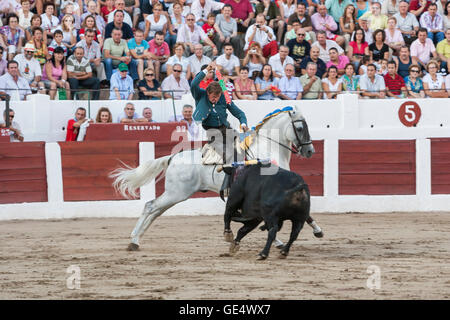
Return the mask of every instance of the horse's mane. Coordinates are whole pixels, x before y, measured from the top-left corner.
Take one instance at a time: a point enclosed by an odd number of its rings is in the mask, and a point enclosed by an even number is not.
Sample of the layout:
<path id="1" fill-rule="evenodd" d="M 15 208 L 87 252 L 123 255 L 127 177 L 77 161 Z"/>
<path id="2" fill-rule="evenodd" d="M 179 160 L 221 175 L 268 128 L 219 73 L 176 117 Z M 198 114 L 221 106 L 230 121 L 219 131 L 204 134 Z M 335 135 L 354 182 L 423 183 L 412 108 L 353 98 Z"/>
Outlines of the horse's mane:
<path id="1" fill-rule="evenodd" d="M 271 119 L 277 116 L 282 113 L 291 112 L 295 112 L 297 111 L 296 108 L 295 108 L 291 106 L 288 106 L 281 109 L 276 109 L 270 113 L 265 116 L 264 117 L 257 125 L 252 128 L 252 130 L 257 131 L 265 124 Z"/>

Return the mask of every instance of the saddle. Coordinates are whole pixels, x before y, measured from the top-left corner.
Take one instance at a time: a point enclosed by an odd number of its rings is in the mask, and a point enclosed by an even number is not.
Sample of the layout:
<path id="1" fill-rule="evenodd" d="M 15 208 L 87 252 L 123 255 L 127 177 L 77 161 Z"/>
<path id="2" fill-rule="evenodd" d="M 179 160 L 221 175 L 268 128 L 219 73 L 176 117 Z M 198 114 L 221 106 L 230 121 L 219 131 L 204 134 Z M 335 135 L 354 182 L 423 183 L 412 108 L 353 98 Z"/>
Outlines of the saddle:
<path id="1" fill-rule="evenodd" d="M 203 146 L 203 147 L 201 151 L 202 155 L 202 164 L 205 165 L 220 165 L 224 164 L 223 159 L 223 157 L 217 153 L 215 149 L 208 143 Z"/>
<path id="2" fill-rule="evenodd" d="M 225 164 L 223 158 L 223 156 L 218 153 L 210 143 L 206 143 L 201 149 L 202 157 L 202 165 L 221 165 Z M 245 159 L 245 153 L 253 143 L 254 139 L 253 138 L 255 135 L 255 131 L 244 133 L 239 133 L 239 140 L 235 140 L 234 147 L 234 155 L 235 153 L 234 159 L 236 159 L 236 153 L 240 154 L 244 153 L 244 161 Z"/>

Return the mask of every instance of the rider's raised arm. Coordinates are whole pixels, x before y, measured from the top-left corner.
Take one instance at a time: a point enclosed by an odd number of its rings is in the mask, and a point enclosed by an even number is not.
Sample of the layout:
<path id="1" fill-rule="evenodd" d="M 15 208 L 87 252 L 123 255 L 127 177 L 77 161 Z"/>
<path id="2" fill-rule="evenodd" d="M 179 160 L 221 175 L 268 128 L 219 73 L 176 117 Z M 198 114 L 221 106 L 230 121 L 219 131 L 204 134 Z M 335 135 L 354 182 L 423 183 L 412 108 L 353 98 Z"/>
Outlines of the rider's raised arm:
<path id="1" fill-rule="evenodd" d="M 200 83 L 206 75 L 207 74 L 203 71 L 207 70 L 205 69 L 199 72 L 198 72 L 191 84 L 191 92 L 193 96 L 196 101 L 200 99 L 202 91 L 206 91 L 203 89 L 201 89 L 199 85 Z"/>

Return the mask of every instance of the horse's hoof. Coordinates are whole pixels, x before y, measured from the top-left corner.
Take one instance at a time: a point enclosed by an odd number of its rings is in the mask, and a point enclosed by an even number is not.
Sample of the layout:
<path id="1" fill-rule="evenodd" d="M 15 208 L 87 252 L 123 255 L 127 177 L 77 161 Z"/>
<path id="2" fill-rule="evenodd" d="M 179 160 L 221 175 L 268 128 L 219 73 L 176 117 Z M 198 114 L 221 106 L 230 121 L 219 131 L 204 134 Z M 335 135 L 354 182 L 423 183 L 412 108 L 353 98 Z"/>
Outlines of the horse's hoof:
<path id="1" fill-rule="evenodd" d="M 281 250 L 279 255 L 278 258 L 281 259 L 286 259 L 288 255 L 289 254 L 285 251 Z"/>
<path id="2" fill-rule="evenodd" d="M 225 241 L 230 243 L 233 242 L 234 236 L 232 231 L 231 230 L 227 230 L 225 231 L 224 232 L 224 239 Z"/>
<path id="3" fill-rule="evenodd" d="M 229 252 L 232 256 L 233 255 L 239 251 L 240 247 L 239 243 L 233 242 L 232 242 L 230 246 Z"/>
<path id="4" fill-rule="evenodd" d="M 260 253 L 257 258 L 258 261 L 266 260 L 267 258 L 268 257 L 264 254 Z"/>
<path id="5" fill-rule="evenodd" d="M 322 231 L 315 233 L 313 233 L 315 237 L 320 238 L 322 238 L 324 235 Z"/>
<path id="6" fill-rule="evenodd" d="M 278 249 L 280 249 L 284 248 L 284 244 L 282 242 L 278 244 L 277 243 L 275 247 Z"/>
<path id="7" fill-rule="evenodd" d="M 134 243 L 130 243 L 127 248 L 127 251 L 138 251 L 139 249 L 139 245 L 138 245 Z"/>

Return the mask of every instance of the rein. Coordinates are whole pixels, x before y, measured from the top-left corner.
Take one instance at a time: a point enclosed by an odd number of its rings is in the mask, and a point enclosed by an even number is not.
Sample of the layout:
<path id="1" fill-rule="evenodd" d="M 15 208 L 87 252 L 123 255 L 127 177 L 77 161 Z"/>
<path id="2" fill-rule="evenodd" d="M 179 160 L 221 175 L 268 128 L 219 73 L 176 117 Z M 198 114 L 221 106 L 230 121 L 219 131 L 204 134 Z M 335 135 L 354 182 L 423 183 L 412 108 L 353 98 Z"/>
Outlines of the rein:
<path id="1" fill-rule="evenodd" d="M 301 143 L 295 125 L 296 122 L 306 122 L 303 120 L 293 120 L 292 117 L 291 112 L 289 112 L 289 115 L 291 119 L 291 124 L 293 128 L 294 133 L 296 138 L 299 143 L 299 147 L 312 144 L 312 141 L 310 140 L 307 142 Z M 299 151 L 296 147 L 292 148 L 269 137 L 258 133 L 258 135 L 271 141 L 276 143 L 282 147 L 290 151 L 295 154 L 297 154 L 300 152 Z"/>

